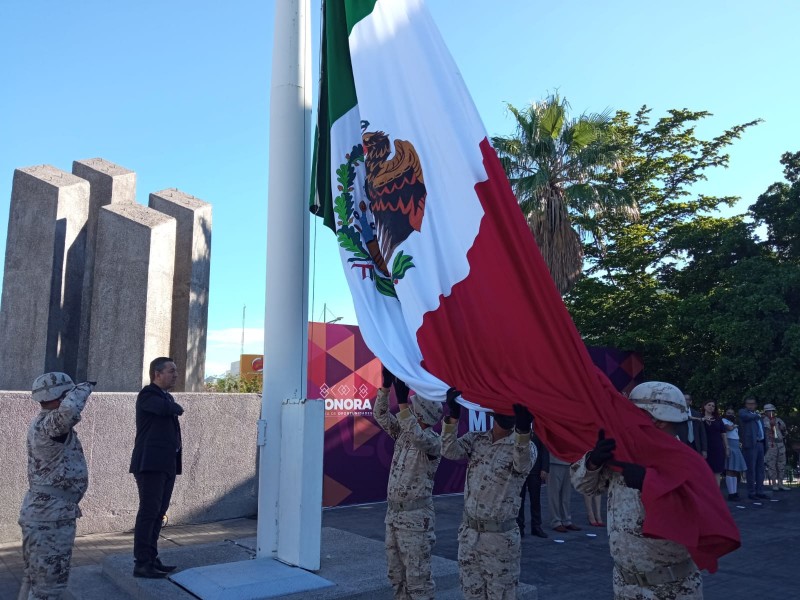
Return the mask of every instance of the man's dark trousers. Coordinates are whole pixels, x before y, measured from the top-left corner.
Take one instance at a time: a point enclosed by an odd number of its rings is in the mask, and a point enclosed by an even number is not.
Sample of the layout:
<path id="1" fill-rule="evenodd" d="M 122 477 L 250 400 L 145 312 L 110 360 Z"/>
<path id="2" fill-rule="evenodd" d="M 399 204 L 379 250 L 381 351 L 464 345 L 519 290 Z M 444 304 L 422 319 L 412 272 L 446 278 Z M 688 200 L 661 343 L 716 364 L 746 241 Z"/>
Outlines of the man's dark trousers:
<path id="1" fill-rule="evenodd" d="M 137 485 L 139 497 L 139 508 L 135 522 L 133 551 L 135 562 L 139 564 L 153 562 L 158 556 L 157 544 L 164 516 L 169 506 L 176 476 L 164 472 L 152 471 L 144 471 L 134 475 Z"/>
<path id="2" fill-rule="evenodd" d="M 530 525 L 531 531 L 541 527 L 541 487 L 542 483 L 540 471 L 531 471 L 524 484 L 521 491 L 521 501 L 517 521 L 520 527 L 524 528 L 525 524 L 525 516 L 524 514 L 526 493 L 529 497 L 530 503 Z"/>
<path id="3" fill-rule="evenodd" d="M 764 448 L 764 440 L 755 442 L 752 447 L 743 448 L 743 452 L 747 467 L 747 480 L 748 496 L 752 497 L 756 494 L 764 494 L 763 484 L 764 478 L 764 465 L 765 461 Z"/>

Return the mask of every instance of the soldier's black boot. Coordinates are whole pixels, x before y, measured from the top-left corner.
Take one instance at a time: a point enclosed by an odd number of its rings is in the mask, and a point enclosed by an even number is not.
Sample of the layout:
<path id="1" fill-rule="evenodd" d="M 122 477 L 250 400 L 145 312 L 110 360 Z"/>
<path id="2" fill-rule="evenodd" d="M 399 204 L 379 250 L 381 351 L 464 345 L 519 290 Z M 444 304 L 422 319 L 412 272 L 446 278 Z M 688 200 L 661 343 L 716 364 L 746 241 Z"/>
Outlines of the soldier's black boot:
<path id="1" fill-rule="evenodd" d="M 134 565 L 133 576 L 139 578 L 149 578 L 154 579 L 163 578 L 167 576 L 166 572 L 157 569 L 151 561 L 147 563 L 138 563 Z"/>

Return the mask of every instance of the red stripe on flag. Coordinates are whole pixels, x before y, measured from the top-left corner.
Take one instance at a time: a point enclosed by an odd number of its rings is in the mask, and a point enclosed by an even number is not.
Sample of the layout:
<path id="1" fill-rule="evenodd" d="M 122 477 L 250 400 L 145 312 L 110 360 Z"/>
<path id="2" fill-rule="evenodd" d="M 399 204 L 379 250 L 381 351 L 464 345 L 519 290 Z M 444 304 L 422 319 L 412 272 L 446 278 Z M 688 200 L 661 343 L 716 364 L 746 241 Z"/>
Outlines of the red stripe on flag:
<path id="1" fill-rule="evenodd" d="M 468 276 L 453 287 L 450 296 L 440 296 L 439 308 L 426 314 L 417 335 L 426 370 L 462 391 L 464 398 L 509 415 L 515 402 L 525 403 L 536 417 L 536 431 L 553 453 L 566 460 L 575 461 L 594 445 L 599 427 L 618 440 L 617 460 L 640 463 L 648 468 L 642 497 L 647 515 L 643 529 L 645 535 L 677 541 L 688 548 L 698 566 L 715 572 L 718 558 L 740 546 L 739 533 L 707 464 L 694 450 L 656 428 L 647 415 L 619 394 L 592 362 L 558 292 L 518 206 L 496 153 L 485 138 L 480 146 L 488 179 L 474 186 L 484 212 L 478 235 L 467 256 L 470 267 Z"/>

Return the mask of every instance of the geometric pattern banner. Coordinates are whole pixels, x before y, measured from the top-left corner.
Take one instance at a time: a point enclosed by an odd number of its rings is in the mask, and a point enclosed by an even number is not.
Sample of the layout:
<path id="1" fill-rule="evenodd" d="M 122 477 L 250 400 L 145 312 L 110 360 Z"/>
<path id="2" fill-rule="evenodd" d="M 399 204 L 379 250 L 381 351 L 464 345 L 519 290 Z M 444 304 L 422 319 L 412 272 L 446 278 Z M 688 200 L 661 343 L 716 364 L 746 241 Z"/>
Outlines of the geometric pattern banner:
<path id="1" fill-rule="evenodd" d="M 627 395 L 637 385 L 643 382 L 644 366 L 640 356 L 636 353 L 623 351 L 608 347 L 587 347 L 590 356 L 595 365 L 603 371 L 617 390 Z"/>
<path id="2" fill-rule="evenodd" d="M 394 444 L 372 418 L 372 407 L 381 379 L 381 363 L 366 346 L 357 326 L 311 322 L 309 326 L 308 367 L 308 398 L 322 398 L 325 402 L 325 426 L 323 505 L 328 507 L 382 501 L 386 499 L 386 489 Z M 609 378 L 618 390 L 628 392 L 641 381 L 643 366 L 639 355 L 610 348 L 588 347 L 592 360 Z M 466 467 L 464 463 L 442 459 L 434 485 L 434 494 L 462 493 Z M 484 430 L 489 422 L 486 414 L 466 411 L 459 424 L 460 434 L 470 430 Z M 396 412 L 397 406 L 393 389 L 389 400 L 391 409 Z"/>

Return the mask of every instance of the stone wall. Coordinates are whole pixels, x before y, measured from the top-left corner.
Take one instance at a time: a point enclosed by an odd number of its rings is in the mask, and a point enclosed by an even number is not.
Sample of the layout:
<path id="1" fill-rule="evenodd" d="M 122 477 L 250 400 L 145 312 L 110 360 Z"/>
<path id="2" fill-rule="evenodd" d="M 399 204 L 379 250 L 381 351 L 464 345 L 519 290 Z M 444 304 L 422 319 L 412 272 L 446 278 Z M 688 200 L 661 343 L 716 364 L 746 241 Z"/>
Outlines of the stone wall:
<path id="1" fill-rule="evenodd" d="M 257 422 L 260 411 L 260 396 L 253 394 L 208 394 L 183 393 L 174 395 L 186 411 L 181 418 L 183 450 L 183 475 L 178 476 L 168 515 L 172 524 L 205 522 L 254 515 L 257 509 L 256 461 Z M 128 470 L 135 434 L 135 393 L 97 393 L 90 397 L 81 422 L 76 428 L 89 466 L 90 480 L 88 492 L 81 503 L 83 517 L 78 520 L 78 534 L 132 530 L 138 503 L 135 481 Z M 28 427 L 38 408 L 30 398 L 30 392 L 0 392 L 0 531 L 0 543 L 20 540 L 18 513 L 27 485 L 26 435 Z"/>

